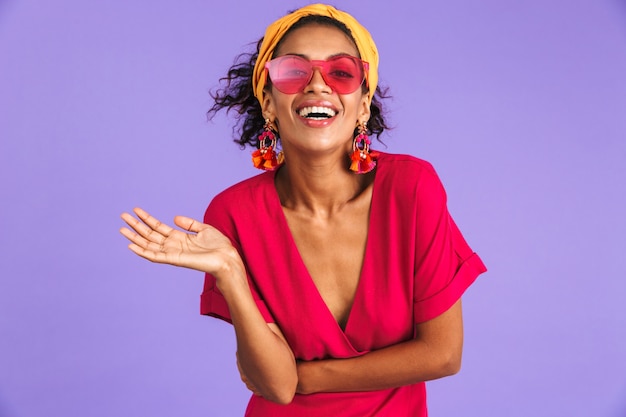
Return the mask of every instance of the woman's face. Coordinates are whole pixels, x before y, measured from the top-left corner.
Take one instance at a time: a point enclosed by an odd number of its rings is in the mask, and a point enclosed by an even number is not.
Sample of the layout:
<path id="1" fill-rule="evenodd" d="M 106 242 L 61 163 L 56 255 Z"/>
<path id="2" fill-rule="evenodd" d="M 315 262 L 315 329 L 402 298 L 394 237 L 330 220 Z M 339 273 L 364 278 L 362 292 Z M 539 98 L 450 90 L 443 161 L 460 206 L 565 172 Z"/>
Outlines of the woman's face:
<path id="1" fill-rule="evenodd" d="M 369 118 L 369 104 L 367 93 L 360 87 L 350 94 L 338 94 L 327 85 L 321 75 L 319 68 L 315 68 L 310 82 L 299 92 L 292 94 L 283 93 L 273 86 L 264 93 L 263 108 L 264 117 L 272 119 L 277 127 L 285 154 L 299 150 L 308 153 L 312 152 L 351 151 L 353 130 L 359 121 L 366 122 Z M 358 51 L 352 40 L 339 29 L 331 26 L 312 24 L 294 30 L 283 39 L 274 56 L 297 55 L 310 60 L 325 60 L 338 55 L 358 56 Z M 310 113 L 312 107 L 317 107 L 316 114 Z"/>

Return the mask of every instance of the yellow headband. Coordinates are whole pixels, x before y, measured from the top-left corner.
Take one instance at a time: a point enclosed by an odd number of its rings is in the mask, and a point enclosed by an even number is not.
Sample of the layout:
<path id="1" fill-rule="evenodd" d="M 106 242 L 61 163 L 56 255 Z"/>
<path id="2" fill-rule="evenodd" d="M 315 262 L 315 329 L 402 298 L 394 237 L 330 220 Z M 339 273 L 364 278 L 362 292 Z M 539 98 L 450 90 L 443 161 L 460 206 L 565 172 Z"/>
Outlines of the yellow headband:
<path id="1" fill-rule="evenodd" d="M 312 4 L 299 9 L 285 16 L 268 26 L 264 37 L 254 69 L 252 83 L 255 96 L 262 105 L 263 91 L 266 83 L 267 73 L 265 69 L 265 63 L 272 59 L 275 48 L 286 32 L 298 21 L 304 16 L 315 15 L 327 16 L 344 24 L 350 31 L 355 41 L 361 59 L 369 63 L 368 77 L 369 99 L 370 104 L 377 86 L 378 76 L 378 66 L 379 60 L 377 48 L 370 34 L 357 20 L 347 13 L 338 10 L 331 6 L 322 4 Z"/>

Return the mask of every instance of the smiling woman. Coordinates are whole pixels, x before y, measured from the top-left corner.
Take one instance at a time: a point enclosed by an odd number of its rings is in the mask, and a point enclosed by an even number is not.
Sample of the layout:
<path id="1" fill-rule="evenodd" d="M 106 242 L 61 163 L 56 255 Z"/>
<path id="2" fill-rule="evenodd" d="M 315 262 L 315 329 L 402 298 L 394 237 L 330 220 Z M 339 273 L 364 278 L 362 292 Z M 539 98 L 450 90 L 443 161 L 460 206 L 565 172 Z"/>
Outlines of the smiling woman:
<path id="1" fill-rule="evenodd" d="M 241 143 L 257 147 L 252 156 L 255 166 L 269 171 L 233 186 L 216 196 L 208 207 L 203 222 L 179 216 L 174 221 L 184 232 L 163 224 L 139 208 L 135 216 L 121 215 L 129 226 L 121 231 L 131 241 L 130 250 L 150 260 L 194 269 L 207 273 L 201 300 L 201 312 L 233 323 L 237 342 L 237 358 L 242 379 L 253 393 L 245 415 L 252 417 L 269 416 L 427 416 L 424 382 L 456 373 L 460 366 L 463 338 L 461 296 L 485 268 L 479 257 L 470 249 L 447 211 L 445 192 L 431 164 L 414 157 L 371 151 L 369 133 L 379 134 L 386 128 L 378 83 L 378 53 L 370 34 L 352 16 L 325 5 L 311 5 L 293 12 L 269 26 L 254 55 L 245 55 L 227 74 L 225 87 L 214 94 L 215 104 L 209 113 L 232 108 L 240 116 Z"/>

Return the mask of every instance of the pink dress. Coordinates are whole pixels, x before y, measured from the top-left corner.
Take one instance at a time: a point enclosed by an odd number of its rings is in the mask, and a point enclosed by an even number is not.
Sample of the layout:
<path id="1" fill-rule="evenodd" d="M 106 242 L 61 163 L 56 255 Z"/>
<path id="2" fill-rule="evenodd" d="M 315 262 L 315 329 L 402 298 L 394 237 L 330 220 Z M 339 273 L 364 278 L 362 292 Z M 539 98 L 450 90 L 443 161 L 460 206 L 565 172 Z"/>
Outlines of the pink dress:
<path id="1" fill-rule="evenodd" d="M 274 184 L 275 173 L 267 172 L 234 185 L 216 196 L 207 209 L 204 220 L 227 235 L 239 251 L 247 267 L 251 290 L 260 311 L 267 321 L 276 323 L 283 332 L 297 359 L 308 361 L 329 358 L 349 358 L 412 339 L 415 324 L 435 318 L 451 307 L 486 268 L 480 259 L 467 244 L 448 212 L 444 188 L 431 165 L 427 162 L 410 156 L 381 153 L 376 168 L 365 257 L 354 301 L 345 329 L 340 327 L 322 299 L 301 258 L 287 224 Z M 324 393 L 296 396 L 290 405 L 278 405 L 253 395 L 245 412 L 248 417 L 379 417 L 427 416 L 425 384 L 419 383 L 397 388 L 371 392 Z M 207 275 L 201 299 L 201 313 L 230 321 L 227 304 L 215 286 L 214 277 Z"/>

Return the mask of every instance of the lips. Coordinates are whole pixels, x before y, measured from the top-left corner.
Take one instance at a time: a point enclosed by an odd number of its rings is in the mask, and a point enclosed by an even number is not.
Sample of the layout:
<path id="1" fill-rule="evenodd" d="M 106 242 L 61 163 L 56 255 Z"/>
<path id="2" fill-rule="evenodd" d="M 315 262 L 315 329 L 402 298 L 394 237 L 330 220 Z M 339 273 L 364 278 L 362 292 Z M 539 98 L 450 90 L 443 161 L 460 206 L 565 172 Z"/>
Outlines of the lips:
<path id="1" fill-rule="evenodd" d="M 326 106 L 306 106 L 298 109 L 298 115 L 304 118 L 308 119 L 319 120 L 323 120 L 331 118 L 335 116 L 337 112 L 333 108 Z"/>
<path id="2" fill-rule="evenodd" d="M 316 119 L 325 119 L 333 117 L 336 115 L 336 112 L 331 108 L 323 106 L 309 106 L 301 108 L 297 113 L 302 117 Z"/>

